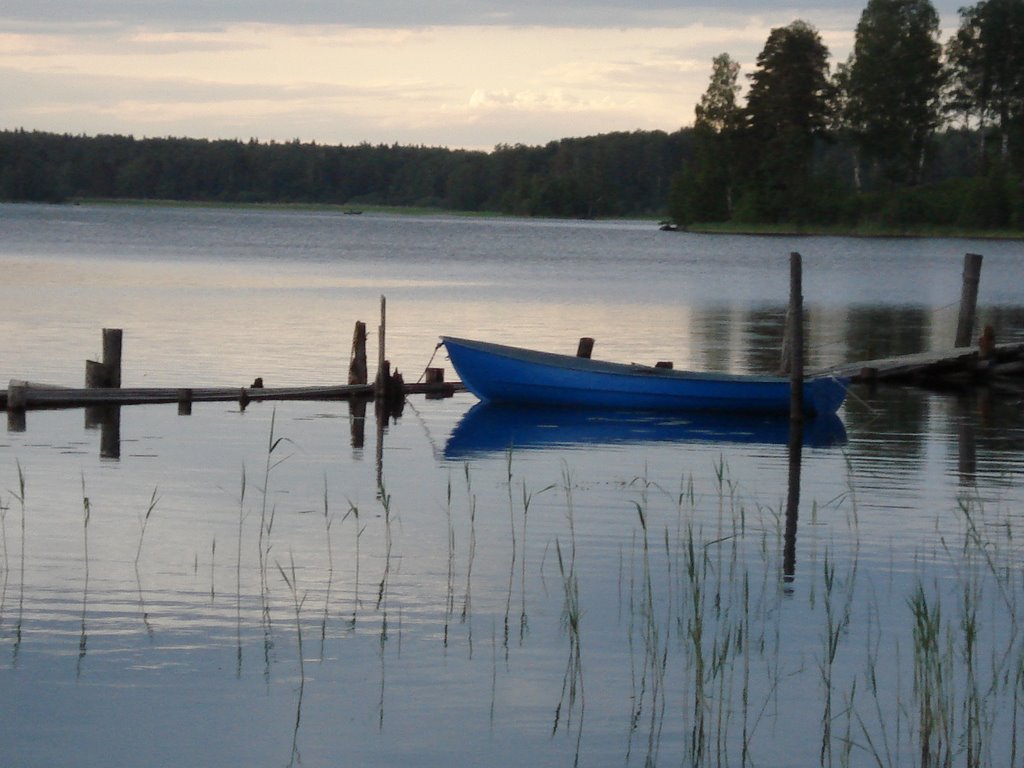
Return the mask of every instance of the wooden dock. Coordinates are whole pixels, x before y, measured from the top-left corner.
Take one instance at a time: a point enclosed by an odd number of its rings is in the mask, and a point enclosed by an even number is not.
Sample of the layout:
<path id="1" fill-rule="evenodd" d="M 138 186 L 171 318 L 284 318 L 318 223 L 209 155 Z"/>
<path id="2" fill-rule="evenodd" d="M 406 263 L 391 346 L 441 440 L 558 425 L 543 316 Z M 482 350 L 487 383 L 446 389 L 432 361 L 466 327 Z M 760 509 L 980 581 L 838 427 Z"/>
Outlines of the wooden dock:
<path id="1" fill-rule="evenodd" d="M 852 383 L 907 385 L 938 389 L 992 383 L 1005 379 L 1024 376 L 1024 342 L 991 346 L 983 350 L 980 346 L 957 347 L 847 364 L 836 367 L 811 372 L 807 374 L 828 374 L 850 379 Z"/>
<path id="2" fill-rule="evenodd" d="M 52 409 L 97 406 L 208 402 L 238 402 L 244 405 L 257 401 L 374 399 L 376 385 L 333 385 L 300 387 L 182 388 L 70 388 L 12 380 L 6 391 L 0 390 L 0 402 L 3 408 L 28 409 Z M 403 386 L 403 395 L 420 394 L 440 397 L 449 396 L 464 388 L 457 382 L 425 384 L 407 384 Z"/>
<path id="3" fill-rule="evenodd" d="M 27 410 L 171 403 L 177 403 L 181 414 L 188 414 L 194 402 L 238 402 L 243 409 L 252 401 L 321 400 L 377 401 L 389 411 L 399 409 L 406 396 L 420 394 L 433 398 L 448 397 L 464 389 L 460 382 L 444 382 L 444 368 L 426 368 L 423 383 L 407 384 L 397 369 L 393 374 L 385 353 L 386 300 L 382 295 L 377 374 L 373 383 L 368 381 L 366 354 L 366 324 L 360 321 L 355 324 L 347 384 L 314 386 L 266 387 L 259 377 L 249 387 L 197 387 L 131 388 L 122 387 L 122 329 L 103 329 L 103 361 L 86 360 L 85 365 L 85 386 L 76 388 L 12 379 L 6 390 L 0 390 L 0 406 L 10 413 L 23 413 Z"/>
<path id="4" fill-rule="evenodd" d="M 385 350 L 386 326 L 386 299 L 381 296 L 377 374 L 374 383 L 368 381 L 365 322 L 355 323 L 347 384 L 320 386 L 264 387 L 260 378 L 247 387 L 195 388 L 125 388 L 121 386 L 121 329 L 103 329 L 103 361 L 87 361 L 84 388 L 59 387 L 12 379 L 6 391 L 0 390 L 0 403 L 10 417 L 31 409 L 178 403 L 180 413 L 189 413 L 193 402 L 238 402 L 242 408 L 255 401 L 284 400 L 335 400 L 366 401 L 372 399 L 387 410 L 399 408 L 407 395 L 420 393 L 430 398 L 447 397 L 465 388 L 458 382 L 445 383 L 443 368 L 426 367 L 423 383 L 406 384 L 397 370 L 393 375 Z M 794 377 L 793 393 L 800 393 L 803 375 L 834 375 L 858 384 L 893 384 L 938 389 L 992 384 L 1022 390 L 1020 379 L 1024 379 L 1024 342 L 996 344 L 993 328 L 985 327 L 976 346 L 969 346 L 972 336 L 982 257 L 976 254 L 965 255 L 960 313 L 954 347 L 882 359 L 853 362 L 822 370 L 802 371 L 802 299 L 800 255 L 794 252 L 791 256 L 791 300 L 781 365 Z M 594 340 L 581 338 L 577 355 L 589 357 Z M 798 405 L 791 412 L 800 413 Z"/>

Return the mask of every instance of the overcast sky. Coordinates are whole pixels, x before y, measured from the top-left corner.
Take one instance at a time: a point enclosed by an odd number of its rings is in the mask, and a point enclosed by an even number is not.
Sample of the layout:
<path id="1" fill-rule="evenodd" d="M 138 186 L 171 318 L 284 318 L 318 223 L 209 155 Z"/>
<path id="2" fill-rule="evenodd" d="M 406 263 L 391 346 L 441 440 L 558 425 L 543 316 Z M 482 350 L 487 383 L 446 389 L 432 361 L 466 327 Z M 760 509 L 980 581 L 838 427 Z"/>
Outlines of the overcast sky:
<path id="1" fill-rule="evenodd" d="M 500 143 L 536 145 L 561 138 L 628 130 L 674 130 L 693 123 L 694 105 L 707 85 L 713 55 L 728 51 L 749 74 L 771 28 L 802 18 L 818 28 L 835 61 L 846 60 L 862 5 L 836 0 L 800 0 L 813 6 L 742 0 L 714 5 L 698 0 L 215 0 L 5 0 L 0 6 L 0 128 L 95 134 L 302 141 L 336 144 L 389 143 L 489 149 Z M 956 2 L 935 3 L 946 30 L 957 25 Z"/>

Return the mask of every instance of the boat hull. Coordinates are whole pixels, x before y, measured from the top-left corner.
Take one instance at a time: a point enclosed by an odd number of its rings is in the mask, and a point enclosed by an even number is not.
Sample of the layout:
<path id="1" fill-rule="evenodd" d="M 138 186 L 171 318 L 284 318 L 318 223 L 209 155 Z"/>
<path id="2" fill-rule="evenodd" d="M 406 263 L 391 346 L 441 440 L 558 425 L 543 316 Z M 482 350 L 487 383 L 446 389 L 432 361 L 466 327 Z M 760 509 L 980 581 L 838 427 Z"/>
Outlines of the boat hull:
<path id="1" fill-rule="evenodd" d="M 694 410 L 769 413 L 788 413 L 790 406 L 790 380 L 784 377 L 685 372 L 640 365 L 613 363 L 452 337 L 442 337 L 448 356 L 465 387 L 483 401 L 577 407 L 681 411 Z M 805 381 L 803 395 L 805 415 L 831 414 L 836 411 L 845 397 L 847 381 L 832 377 L 819 377 Z"/>

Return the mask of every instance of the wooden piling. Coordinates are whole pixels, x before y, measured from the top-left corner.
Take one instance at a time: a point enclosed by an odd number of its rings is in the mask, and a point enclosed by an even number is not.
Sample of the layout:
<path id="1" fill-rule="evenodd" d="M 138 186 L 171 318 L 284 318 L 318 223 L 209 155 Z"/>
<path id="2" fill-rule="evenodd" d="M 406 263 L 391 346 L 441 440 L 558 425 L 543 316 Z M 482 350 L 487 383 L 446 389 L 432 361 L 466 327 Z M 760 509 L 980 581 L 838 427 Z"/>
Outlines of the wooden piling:
<path id="1" fill-rule="evenodd" d="M 788 322 L 790 390 L 790 423 L 788 447 L 788 476 L 783 555 L 783 580 L 790 583 L 795 579 L 796 543 L 800 497 L 800 483 L 803 434 L 803 345 L 802 262 L 800 253 L 792 252 L 790 256 L 790 302 L 787 316 Z"/>
<path id="2" fill-rule="evenodd" d="M 348 384 L 353 385 L 365 385 L 368 381 L 368 375 L 366 351 L 366 324 L 361 321 L 356 321 L 354 329 L 351 355 L 350 360 Z"/>
<path id="3" fill-rule="evenodd" d="M 795 421 L 803 421 L 803 349 L 804 345 L 803 332 L 802 277 L 802 266 L 800 253 L 792 252 L 790 256 L 790 303 L 789 307 L 790 325 L 790 420 Z"/>
<path id="4" fill-rule="evenodd" d="M 958 321 L 954 346 L 958 348 L 971 346 L 973 329 L 975 321 L 977 299 L 983 255 L 969 253 L 965 255 L 962 282 L 962 289 Z"/>
<path id="5" fill-rule="evenodd" d="M 380 321 L 378 329 L 379 334 L 378 355 L 378 362 L 376 384 L 378 396 L 385 391 L 390 373 L 386 358 L 386 298 L 382 295 L 380 298 Z"/>
<path id="6" fill-rule="evenodd" d="M 26 406 L 28 382 L 15 380 L 11 380 L 8 385 L 7 400 L 7 409 L 10 411 L 24 410 Z"/>
<path id="7" fill-rule="evenodd" d="M 86 389 L 107 388 L 109 380 L 107 368 L 103 363 L 91 360 L 87 360 L 85 364 L 85 378 L 84 385 Z"/>
<path id="8" fill-rule="evenodd" d="M 579 340 L 576 356 L 580 358 L 591 358 L 592 353 L 595 341 L 595 339 L 590 337 L 581 337 Z"/>
<path id="9" fill-rule="evenodd" d="M 102 362 L 106 369 L 108 382 L 106 386 L 113 388 L 120 388 L 122 379 L 121 373 L 122 341 L 123 334 L 121 329 L 110 329 L 104 328 L 102 332 L 103 340 L 103 355 Z"/>

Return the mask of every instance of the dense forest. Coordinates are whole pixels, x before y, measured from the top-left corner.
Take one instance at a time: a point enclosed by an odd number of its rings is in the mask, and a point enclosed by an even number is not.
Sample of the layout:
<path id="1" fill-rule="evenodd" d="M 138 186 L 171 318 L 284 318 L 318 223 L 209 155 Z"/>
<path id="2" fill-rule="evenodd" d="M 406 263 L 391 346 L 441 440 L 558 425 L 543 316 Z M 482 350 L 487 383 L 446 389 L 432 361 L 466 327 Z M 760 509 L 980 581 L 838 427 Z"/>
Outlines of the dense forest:
<path id="1" fill-rule="evenodd" d="M 210 202 L 413 206 L 537 216 L 578 217 L 668 216 L 680 227 L 718 222 L 889 229 L 952 226 L 968 229 L 1024 229 L 1024 0 L 985 0 L 961 10 L 959 30 L 946 43 L 940 42 L 938 16 L 930 0 L 870 0 L 860 16 L 851 57 L 834 66 L 817 30 L 802 20 L 772 30 L 748 80 L 745 103 L 740 104 L 740 67 L 726 52 L 713 59 L 709 84 L 695 111 L 694 125 L 674 132 L 638 131 L 559 140 L 540 147 L 502 145 L 489 152 L 391 145 L 330 146 L 311 143 L 65 135 L 17 130 L 0 131 L 0 201 L 57 201 L 87 198 L 176 200 Z"/>
<path id="2" fill-rule="evenodd" d="M 669 208 L 676 223 L 723 221 L 884 227 L 950 225 L 965 228 L 1024 228 L 1024 0 L 985 0 L 961 9 L 959 30 L 942 44 L 938 16 L 930 0 L 869 0 L 856 27 L 850 58 L 834 67 L 818 31 L 802 20 L 772 30 L 750 74 L 745 104 L 740 104 L 739 66 L 726 52 L 714 58 L 709 85 L 696 108 L 692 153 L 675 179 Z"/>
<path id="3" fill-rule="evenodd" d="M 558 141 L 543 147 L 500 146 L 490 153 L 437 148 L 363 145 L 349 147 L 299 143 L 269 143 L 183 139 L 138 139 L 114 136 L 84 137 L 20 131 L 0 131 L 0 200 L 64 201 L 79 198 L 122 198 L 245 203 L 311 203 L 356 206 L 383 205 L 433 207 L 463 211 L 490 211 L 510 214 L 585 218 L 663 214 L 674 174 L 689 154 L 690 133 L 636 132 Z"/>

